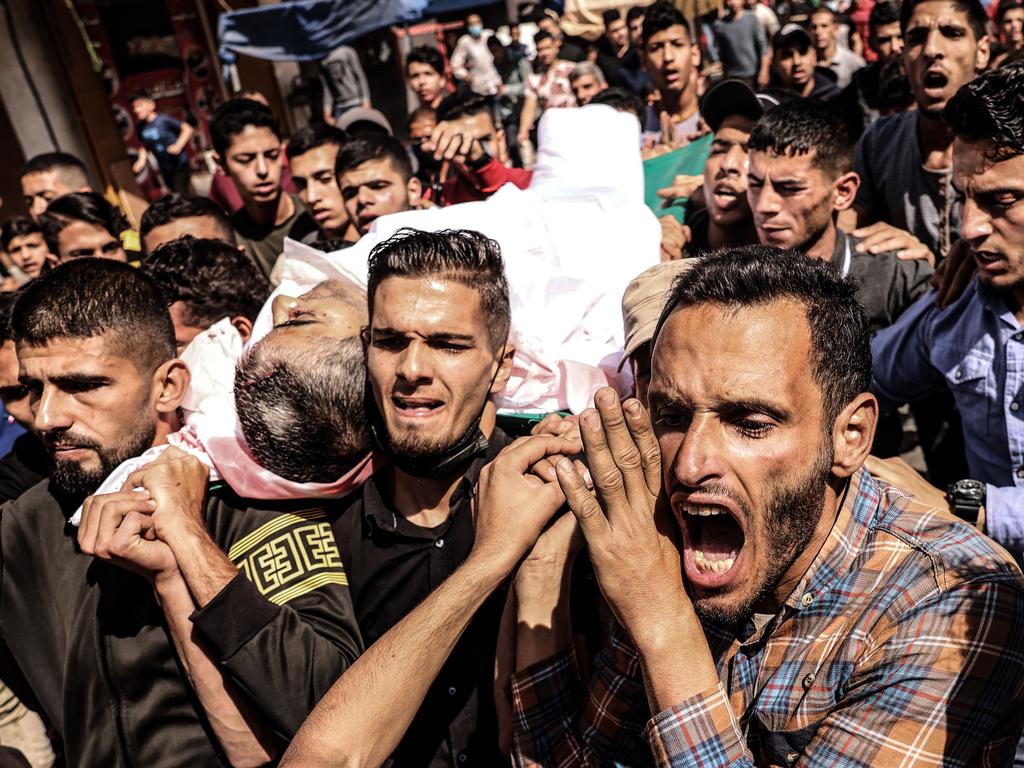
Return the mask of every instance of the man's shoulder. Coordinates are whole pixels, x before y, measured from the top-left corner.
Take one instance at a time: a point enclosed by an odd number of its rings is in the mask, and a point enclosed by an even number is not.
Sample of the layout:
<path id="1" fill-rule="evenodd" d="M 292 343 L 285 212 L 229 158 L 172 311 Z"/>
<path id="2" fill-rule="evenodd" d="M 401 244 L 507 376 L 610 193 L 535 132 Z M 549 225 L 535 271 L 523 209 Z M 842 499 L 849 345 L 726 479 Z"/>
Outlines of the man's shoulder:
<path id="1" fill-rule="evenodd" d="M 900 584 L 900 589 L 914 583 L 912 574 L 917 574 L 917 589 L 907 590 L 907 597 L 912 601 L 947 592 L 968 584 L 985 584 L 1012 589 L 1024 595 L 1024 577 L 1010 554 L 971 525 L 953 516 L 950 512 L 926 507 L 913 501 L 908 492 L 872 478 L 879 488 L 881 501 L 878 516 L 871 527 L 876 551 L 895 559 L 895 578 L 889 583 Z"/>
<path id="2" fill-rule="evenodd" d="M 866 130 L 861 140 L 865 144 L 874 144 L 880 148 L 887 147 L 889 154 L 898 150 L 890 144 L 895 140 L 906 141 L 908 136 L 916 138 L 916 125 L 917 113 L 912 111 L 906 111 L 879 118 Z M 879 159 L 877 154 L 874 159 Z"/>

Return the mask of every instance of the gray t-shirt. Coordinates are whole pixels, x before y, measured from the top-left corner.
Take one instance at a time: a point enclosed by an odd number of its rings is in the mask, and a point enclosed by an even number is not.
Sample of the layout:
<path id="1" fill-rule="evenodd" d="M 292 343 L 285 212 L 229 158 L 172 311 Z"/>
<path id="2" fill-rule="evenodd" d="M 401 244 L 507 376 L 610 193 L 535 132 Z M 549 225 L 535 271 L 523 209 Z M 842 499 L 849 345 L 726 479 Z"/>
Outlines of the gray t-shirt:
<path id="1" fill-rule="evenodd" d="M 715 22 L 714 29 L 719 54 L 725 77 L 754 78 L 758 74 L 762 58 L 767 50 L 767 42 L 763 25 L 753 12 L 745 11 L 738 17 L 728 17 Z"/>
<path id="2" fill-rule="evenodd" d="M 857 146 L 854 167 L 862 180 L 856 198 L 856 204 L 871 212 L 874 218 L 911 232 L 940 258 L 945 258 L 952 241 L 957 238 L 960 224 L 959 212 L 951 184 L 952 170 L 933 172 L 924 169 L 917 139 L 918 112 L 908 111 L 879 119 L 864 133 Z"/>

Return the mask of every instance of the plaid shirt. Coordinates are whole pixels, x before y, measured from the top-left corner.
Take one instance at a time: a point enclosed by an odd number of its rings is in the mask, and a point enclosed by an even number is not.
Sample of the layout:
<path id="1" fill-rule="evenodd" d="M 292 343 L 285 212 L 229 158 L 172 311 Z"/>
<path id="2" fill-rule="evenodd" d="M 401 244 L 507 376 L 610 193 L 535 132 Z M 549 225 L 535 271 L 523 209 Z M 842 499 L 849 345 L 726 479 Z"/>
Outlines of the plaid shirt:
<path id="1" fill-rule="evenodd" d="M 1006 553 L 972 527 L 943 512 L 921 509 L 902 491 L 879 483 L 862 470 L 854 479 L 830 535 L 810 568 L 776 615 L 756 628 L 752 623 L 739 632 L 708 625 L 705 630 L 721 683 L 650 718 L 637 651 L 620 630 L 596 660 L 590 691 L 583 692 L 572 651 L 559 654 L 518 673 L 512 681 L 515 712 L 514 753 L 516 766 L 792 766 L 1009 766 L 1024 725 L 1024 578 Z"/>

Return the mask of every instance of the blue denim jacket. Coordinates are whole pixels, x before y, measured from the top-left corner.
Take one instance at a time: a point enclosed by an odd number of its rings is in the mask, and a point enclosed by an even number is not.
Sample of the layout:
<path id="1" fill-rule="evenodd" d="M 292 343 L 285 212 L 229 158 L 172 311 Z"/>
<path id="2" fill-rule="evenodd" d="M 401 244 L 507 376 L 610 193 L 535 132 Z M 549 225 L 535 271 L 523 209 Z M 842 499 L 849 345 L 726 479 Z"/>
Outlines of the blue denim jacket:
<path id="1" fill-rule="evenodd" d="M 961 297 L 943 311 L 934 305 L 934 291 L 923 296 L 892 326 L 878 333 L 872 343 L 874 365 L 872 391 L 878 396 L 883 410 L 921 397 L 945 385 L 950 389 L 962 418 L 968 464 L 972 478 L 987 483 L 986 528 L 988 535 L 1013 552 L 1024 552 L 1024 330 L 998 293 L 984 288 L 976 278 Z"/>

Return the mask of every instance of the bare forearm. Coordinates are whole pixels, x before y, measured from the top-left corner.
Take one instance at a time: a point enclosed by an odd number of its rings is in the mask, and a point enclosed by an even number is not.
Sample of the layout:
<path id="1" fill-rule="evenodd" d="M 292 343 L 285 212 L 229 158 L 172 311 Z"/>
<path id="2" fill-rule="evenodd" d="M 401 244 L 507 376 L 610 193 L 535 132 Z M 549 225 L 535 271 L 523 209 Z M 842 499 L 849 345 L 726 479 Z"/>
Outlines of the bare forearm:
<path id="1" fill-rule="evenodd" d="M 515 586 L 517 630 L 516 639 L 515 670 L 521 671 L 568 648 L 572 641 L 572 632 L 569 601 L 571 562 L 563 562 L 547 564 L 546 573 L 519 574 Z"/>
<path id="2" fill-rule="evenodd" d="M 196 606 L 180 573 L 157 580 L 155 589 L 179 657 L 192 686 L 208 718 L 212 729 L 232 766 L 257 766 L 266 764 L 275 757 L 280 745 L 275 745 L 267 730 L 259 727 L 251 708 L 241 703 L 240 698 L 220 671 L 193 639 L 193 625 L 189 618 Z"/>
<path id="3" fill-rule="evenodd" d="M 210 538 L 208 533 L 201 523 L 188 521 L 167 536 L 167 543 L 174 553 L 185 582 L 197 606 L 204 606 L 220 593 L 238 574 L 238 569 L 227 556 Z"/>
<path id="4" fill-rule="evenodd" d="M 520 122 L 520 132 L 528 132 L 532 127 L 536 116 L 537 106 L 537 101 L 535 97 L 527 96 L 523 106 Z"/>
<path id="5" fill-rule="evenodd" d="M 717 685 L 719 680 L 717 670 L 702 628 L 691 607 L 680 611 L 666 610 L 662 615 L 668 617 L 658 622 L 647 622 L 644 629 L 630 632 L 639 652 L 645 685 L 652 713 L 657 713 L 682 702 Z"/>
<path id="6" fill-rule="evenodd" d="M 472 557 L 421 604 L 375 643 L 346 671 L 319 703 L 295 737 L 281 766 L 337 766 L 347 768 L 362 768 L 381 765 L 398 745 L 445 661 L 474 614 L 503 578 L 501 570 L 474 562 Z"/>
<path id="7" fill-rule="evenodd" d="M 194 132 L 192 126 L 187 123 L 182 123 L 181 130 L 177 139 L 171 147 L 167 148 L 174 154 L 179 154 L 186 147 Z"/>

